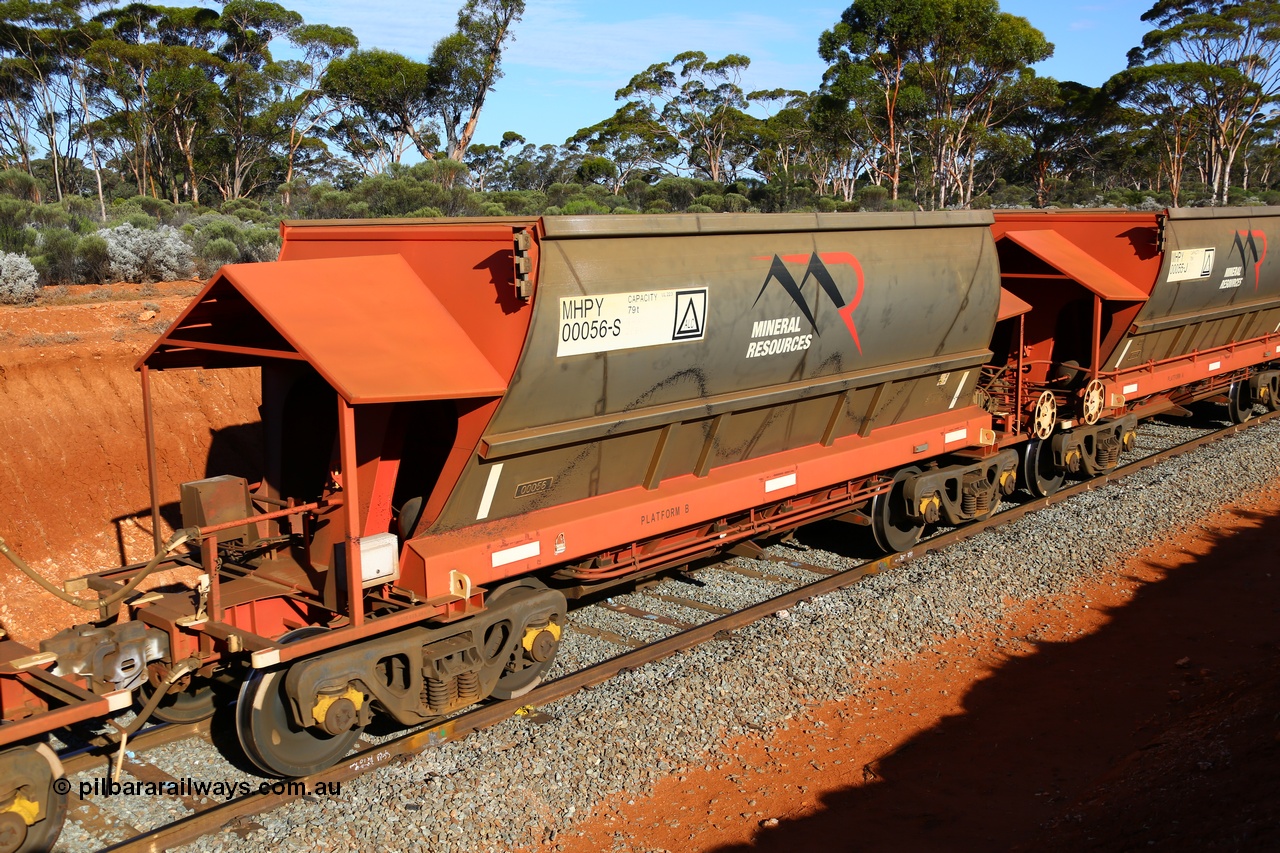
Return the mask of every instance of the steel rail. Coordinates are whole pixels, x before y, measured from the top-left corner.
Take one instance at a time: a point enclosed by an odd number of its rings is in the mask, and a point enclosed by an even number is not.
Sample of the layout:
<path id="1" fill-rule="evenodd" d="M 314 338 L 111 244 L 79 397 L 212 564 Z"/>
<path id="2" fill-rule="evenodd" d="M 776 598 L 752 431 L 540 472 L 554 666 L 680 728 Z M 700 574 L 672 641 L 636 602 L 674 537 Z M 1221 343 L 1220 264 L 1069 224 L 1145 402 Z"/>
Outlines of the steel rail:
<path id="1" fill-rule="evenodd" d="M 736 611 L 546 683 L 520 697 L 481 706 L 434 726 L 413 730 L 383 744 L 356 752 L 325 771 L 292 781 L 293 791 L 254 793 L 217 804 L 104 849 L 104 852 L 153 853 L 182 845 L 223 828 L 228 822 L 277 808 L 316 789 L 317 785 L 344 782 L 432 747 L 496 725 L 533 706 L 544 705 L 638 667 L 659 660 L 717 638 L 726 638 L 731 632 L 811 598 L 847 588 L 872 575 L 913 562 L 922 557 L 1020 519 L 1029 514 L 1113 482 L 1183 454 L 1280 417 L 1280 410 L 1209 433 L 1062 489 L 1050 497 L 1035 499 L 1001 511 L 989 518 L 935 535 L 907 551 L 891 554 L 777 595 L 744 610 Z"/>

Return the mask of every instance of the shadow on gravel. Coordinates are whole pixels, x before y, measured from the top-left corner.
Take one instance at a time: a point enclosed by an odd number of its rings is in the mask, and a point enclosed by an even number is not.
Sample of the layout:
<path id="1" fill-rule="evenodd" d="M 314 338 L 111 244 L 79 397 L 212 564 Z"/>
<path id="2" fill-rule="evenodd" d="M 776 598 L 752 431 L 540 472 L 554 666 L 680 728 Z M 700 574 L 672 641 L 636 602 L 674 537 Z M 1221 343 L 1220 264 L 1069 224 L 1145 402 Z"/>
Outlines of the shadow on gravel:
<path id="1" fill-rule="evenodd" d="M 1217 538 L 1206 557 L 1172 571 L 1164 580 L 1138 587 L 1131 604 L 1111 611 L 1108 625 L 1075 642 L 1040 644 L 1035 654 L 1007 660 L 965 696 L 964 711 L 894 749 L 862 770 L 863 783 L 824 797 L 818 813 L 758 831 L 752 845 L 719 848 L 726 851 L 889 850 L 1076 850 L 1080 849 L 1245 850 L 1280 849 L 1280 704 L 1280 629 L 1280 517 L 1246 513 L 1260 527 Z"/>

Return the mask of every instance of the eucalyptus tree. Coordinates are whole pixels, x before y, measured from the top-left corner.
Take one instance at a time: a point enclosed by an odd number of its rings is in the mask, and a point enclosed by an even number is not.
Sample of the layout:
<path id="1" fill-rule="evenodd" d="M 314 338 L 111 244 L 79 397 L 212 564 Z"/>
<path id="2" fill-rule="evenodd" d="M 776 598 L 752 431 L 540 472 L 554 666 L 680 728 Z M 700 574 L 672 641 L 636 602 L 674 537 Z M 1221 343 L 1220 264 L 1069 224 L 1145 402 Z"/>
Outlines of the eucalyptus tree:
<path id="1" fill-rule="evenodd" d="M 805 141 L 807 148 L 805 155 L 811 178 L 819 195 L 831 194 L 849 202 L 855 197 L 859 178 L 876 185 L 883 185 L 886 175 L 884 168 L 883 149 L 879 147 L 876 138 L 865 132 L 866 125 L 863 112 L 852 108 L 844 98 L 819 92 L 810 100 L 808 122 L 810 131 Z"/>
<path id="2" fill-rule="evenodd" d="M 975 194 L 975 174 L 984 141 L 996 139 L 998 126 L 1035 96 L 1034 74 L 1028 67 L 1053 55 L 1053 45 L 1025 18 L 1001 12 L 997 0 L 932 0 L 922 5 L 923 20 L 916 22 L 925 37 L 912 45 L 913 71 L 918 74 L 928 107 L 928 148 L 935 164 L 933 201 L 939 208 L 951 203 L 969 204 Z"/>
<path id="3" fill-rule="evenodd" d="M 1105 86 L 1106 95 L 1127 110 L 1127 125 L 1137 132 L 1158 152 L 1160 169 L 1167 177 L 1173 205 L 1180 203 L 1184 175 L 1189 155 L 1198 141 L 1206 139 L 1208 112 L 1201 101 L 1202 85 L 1206 79 L 1205 69 L 1182 63 L 1134 66 L 1112 77 Z"/>
<path id="4" fill-rule="evenodd" d="M 907 116 L 923 104 L 924 94 L 909 66 L 928 38 L 928 9 L 935 0 L 855 0 L 832 29 L 822 33 L 819 40 L 819 56 L 830 65 L 823 78 L 825 92 L 846 102 L 860 119 L 867 138 L 882 154 L 873 165 L 882 181 L 888 184 L 891 199 L 898 199 L 908 135 Z"/>
<path id="5" fill-rule="evenodd" d="M 76 155 L 75 137 L 68 123 L 75 120 L 75 96 L 68 67 L 77 46 L 77 27 L 83 19 L 80 13 L 81 0 L 8 0 L 0 4 L 0 60 L 6 89 L 13 88 L 16 96 L 9 109 L 29 109 L 32 124 L 43 140 L 50 164 L 54 189 L 59 200 L 64 196 L 64 162 Z M 20 143 L 26 167 L 31 168 L 30 141 L 23 138 Z M 25 135 L 26 121 L 9 124 L 20 137 Z"/>
<path id="6" fill-rule="evenodd" d="M 410 141 L 426 159 L 434 158 L 440 138 L 433 128 L 436 86 L 431 66 L 390 51 L 371 49 L 356 51 L 344 57 L 332 59 L 321 81 L 321 88 L 327 96 L 335 100 L 340 116 L 328 134 L 370 174 L 380 171 L 389 163 L 400 163 Z"/>
<path id="7" fill-rule="evenodd" d="M 1084 158 L 1099 128 L 1101 105 L 1108 102 L 1100 90 L 1073 82 L 1062 82 L 1046 77 L 1034 79 L 1034 88 L 1027 93 L 1028 98 L 1006 122 L 1006 127 L 1026 142 L 1028 148 L 1025 163 L 1035 197 L 1036 207 L 1045 206 L 1053 189 L 1068 180 Z"/>
<path id="8" fill-rule="evenodd" d="M 648 106 L 637 102 L 627 102 L 607 119 L 580 130 L 566 141 L 565 146 L 585 151 L 589 155 L 605 158 L 614 167 L 608 183 L 613 194 L 618 195 L 629 181 L 647 173 L 661 170 L 664 164 L 679 151 L 675 137 L 657 120 Z"/>
<path id="9" fill-rule="evenodd" d="M 11 56 L 2 56 L 0 60 L 0 165 L 7 169 L 19 166 L 30 176 L 31 170 L 32 153 L 30 112 L 34 99 L 32 82 L 29 74 L 22 66 L 22 62 Z"/>
<path id="10" fill-rule="evenodd" d="M 711 60 L 701 51 L 687 51 L 676 56 L 669 62 L 655 64 L 630 79 L 629 84 L 616 92 L 616 99 L 627 100 L 648 112 L 654 135 L 667 134 L 678 142 L 682 158 L 689 169 L 703 174 L 710 180 L 723 183 L 734 167 L 733 143 L 743 141 L 743 129 L 750 119 L 743 111 L 750 103 L 740 84 L 742 73 L 750 66 L 750 58 L 739 54 L 730 54 L 719 60 Z"/>
<path id="11" fill-rule="evenodd" d="M 525 0 L 466 0 L 458 13 L 456 31 L 436 43 L 429 60 L 432 85 L 432 107 L 445 136 L 448 158 L 463 161 L 476 129 L 480 114 L 488 94 L 502 75 L 501 60 L 505 44 L 514 38 L 512 27 L 523 16 Z"/>
<path id="12" fill-rule="evenodd" d="M 270 162 L 280 129 L 269 116 L 278 82 L 287 75 L 287 70 L 274 60 L 270 47 L 271 40 L 290 34 L 304 23 L 301 15 L 269 0 L 221 0 L 223 7 L 217 25 L 221 38 L 215 53 L 222 61 L 220 72 L 221 96 L 216 102 L 220 140 L 227 148 L 219 170 L 211 177 L 224 199 L 240 198 L 265 185 L 272 175 Z"/>
<path id="13" fill-rule="evenodd" d="M 1272 0 L 1158 0 L 1141 18 L 1155 26 L 1129 54 L 1130 70 L 1146 66 L 1148 73 L 1169 79 L 1201 114 L 1208 148 L 1209 180 L 1214 203 L 1226 204 L 1234 160 L 1255 126 L 1266 118 L 1268 108 L 1280 95 L 1280 5 Z"/>
<path id="14" fill-rule="evenodd" d="M 329 125 L 338 110 L 337 104 L 325 96 L 322 83 L 330 64 L 358 48 L 358 40 L 349 28 L 318 24 L 302 24 L 287 33 L 288 41 L 302 52 L 302 59 L 280 61 L 280 73 L 275 82 L 277 89 L 275 101 L 269 112 L 270 121 L 288 132 L 284 142 L 284 188 L 281 200 L 287 208 L 291 202 L 291 189 L 300 157 L 304 151 L 324 148 L 318 137 Z"/>
<path id="15" fill-rule="evenodd" d="M 197 150 L 208 143 L 213 118 L 213 103 L 221 94 L 215 81 L 224 61 L 211 51 L 218 39 L 218 12 L 200 7 L 165 7 L 137 3 L 100 12 L 94 20 L 100 28 L 83 55 L 92 75 L 93 99 L 101 116 L 91 126 L 103 143 L 114 147 L 133 175 L 139 196 L 172 194 L 177 184 L 185 184 L 188 197 L 198 202 L 202 169 L 197 166 Z M 181 178 L 164 168 L 178 162 L 185 163 L 185 175 Z"/>
<path id="16" fill-rule="evenodd" d="M 751 148 L 753 154 L 752 169 L 769 183 L 777 186 L 782 190 L 784 202 L 789 189 L 808 180 L 808 157 L 812 150 L 810 143 L 813 133 L 810 117 L 814 96 L 802 91 L 777 88 L 752 92 L 747 96 L 752 103 L 766 106 L 767 116 L 748 127 L 752 133 Z"/>

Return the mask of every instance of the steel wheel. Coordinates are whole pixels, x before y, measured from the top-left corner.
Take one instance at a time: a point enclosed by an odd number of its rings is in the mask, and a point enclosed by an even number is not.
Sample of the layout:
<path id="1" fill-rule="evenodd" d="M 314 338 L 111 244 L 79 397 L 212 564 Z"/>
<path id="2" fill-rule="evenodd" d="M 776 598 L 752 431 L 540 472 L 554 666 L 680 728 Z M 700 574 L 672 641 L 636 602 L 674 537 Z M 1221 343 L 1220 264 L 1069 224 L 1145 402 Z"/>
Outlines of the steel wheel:
<path id="1" fill-rule="evenodd" d="M 355 727 L 339 735 L 330 735 L 317 727 L 299 727 L 294 719 L 285 686 L 288 665 L 266 670 L 252 670 L 242 685 L 236 710 L 237 735 L 247 757 L 264 772 L 283 777 L 305 776 L 328 768 L 344 757 L 362 732 L 362 728 Z M 278 642 L 284 644 L 323 632 L 324 627 L 310 626 L 293 630 L 282 636 Z"/>
<path id="2" fill-rule="evenodd" d="M 1038 398 L 1034 408 L 1032 423 L 1032 432 L 1035 437 L 1041 439 L 1047 439 L 1052 435 L 1057 419 L 1057 405 L 1055 397 L 1051 391 L 1046 390 Z"/>
<path id="3" fill-rule="evenodd" d="M 1054 463 L 1052 448 L 1050 442 L 1032 438 L 1024 445 L 1019 473 L 1023 487 L 1035 497 L 1048 497 L 1060 489 L 1065 479 L 1065 472 L 1057 469 Z"/>
<path id="4" fill-rule="evenodd" d="M 921 473 L 917 467 L 908 467 L 899 470 L 894 476 L 892 489 L 876 496 L 871 501 L 871 528 L 876 543 L 885 553 L 896 553 L 913 547 L 920 539 L 924 529 L 924 521 L 908 516 L 905 495 L 905 483 L 907 479 Z"/>
<path id="5" fill-rule="evenodd" d="M 552 664 L 558 648 L 558 640 L 547 630 L 534 633 L 534 627 L 524 626 L 513 650 L 509 655 L 503 671 L 490 695 L 499 700 L 515 698 L 526 694 L 539 685 Z M 534 580 L 521 580 L 498 589 L 488 598 L 491 604 L 545 591 L 546 587 Z M 508 640 L 507 631 L 522 629 L 504 622 L 494 626 L 486 640 L 486 658 L 490 656 L 489 645 L 500 647 Z M 532 649 L 527 649 L 521 640 L 526 632 L 533 636 Z M 563 624 L 564 612 L 552 613 L 551 621 Z"/>
<path id="6" fill-rule="evenodd" d="M 1086 424 L 1092 425 L 1097 423 L 1103 410 L 1104 394 L 1103 386 L 1100 380 L 1095 379 L 1090 381 L 1083 392 L 1082 403 L 1082 410 L 1083 418 Z"/>
<path id="7" fill-rule="evenodd" d="M 68 803 L 68 793 L 57 793 L 55 786 L 59 780 L 51 780 L 46 817 L 29 827 L 16 812 L 7 811 L 0 814 L 0 853 L 45 853 L 52 850 L 59 837 L 66 819 Z"/>
<path id="8" fill-rule="evenodd" d="M 1253 417 L 1253 405 L 1249 387 L 1247 382 L 1234 382 L 1230 387 L 1228 398 L 1228 414 L 1231 421 L 1237 424 L 1243 424 Z"/>
<path id="9" fill-rule="evenodd" d="M 1280 410 L 1280 376 L 1273 376 L 1269 383 L 1265 386 L 1267 390 L 1267 398 L 1264 403 L 1270 411 L 1275 411 Z"/>

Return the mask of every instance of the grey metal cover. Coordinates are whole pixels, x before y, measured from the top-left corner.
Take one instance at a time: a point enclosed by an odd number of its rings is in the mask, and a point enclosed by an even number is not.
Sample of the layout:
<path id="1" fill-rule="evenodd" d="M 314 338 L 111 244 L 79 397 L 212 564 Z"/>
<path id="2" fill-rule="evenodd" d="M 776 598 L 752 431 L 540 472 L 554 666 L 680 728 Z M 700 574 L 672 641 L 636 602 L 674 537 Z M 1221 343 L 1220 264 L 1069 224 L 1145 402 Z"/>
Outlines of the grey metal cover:
<path id="1" fill-rule="evenodd" d="M 1124 368 L 1220 346 L 1275 331 L 1272 319 L 1280 309 L 1280 259 L 1275 248 L 1280 242 L 1280 207 L 1238 207 L 1234 208 L 1170 209 L 1164 222 L 1162 263 L 1150 297 L 1132 321 L 1129 335 L 1119 345 L 1106 364 L 1106 369 Z"/>

